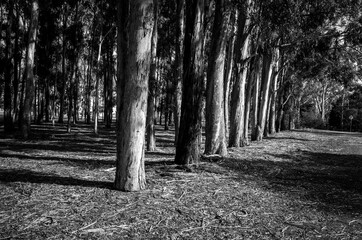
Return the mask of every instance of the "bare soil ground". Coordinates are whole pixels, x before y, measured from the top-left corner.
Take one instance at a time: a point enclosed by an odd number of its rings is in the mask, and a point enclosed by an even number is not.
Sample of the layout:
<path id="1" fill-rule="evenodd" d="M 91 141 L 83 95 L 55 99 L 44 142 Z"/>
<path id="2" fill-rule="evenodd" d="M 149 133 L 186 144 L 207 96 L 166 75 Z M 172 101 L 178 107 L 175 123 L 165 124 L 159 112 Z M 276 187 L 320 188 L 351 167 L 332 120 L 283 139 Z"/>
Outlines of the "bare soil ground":
<path id="1" fill-rule="evenodd" d="M 133 193 L 120 192 L 113 189 L 116 142 L 114 131 L 102 128 L 97 136 L 92 133 L 91 127 L 80 124 L 68 135 L 65 127 L 58 125 L 54 127 L 50 125 L 35 126 L 32 140 L 24 141 L 14 136 L 6 136 L 0 133 L 0 239 L 280 239 L 362 239 L 362 134 L 311 130 L 283 132 L 264 140 L 239 149 L 229 149 L 231 155 L 222 159 L 215 157 L 204 158 L 200 165 L 191 169 L 176 167 L 174 163 L 173 131 L 163 131 L 158 127 L 157 137 L 158 151 L 146 153 L 147 189 L 141 192 Z"/>

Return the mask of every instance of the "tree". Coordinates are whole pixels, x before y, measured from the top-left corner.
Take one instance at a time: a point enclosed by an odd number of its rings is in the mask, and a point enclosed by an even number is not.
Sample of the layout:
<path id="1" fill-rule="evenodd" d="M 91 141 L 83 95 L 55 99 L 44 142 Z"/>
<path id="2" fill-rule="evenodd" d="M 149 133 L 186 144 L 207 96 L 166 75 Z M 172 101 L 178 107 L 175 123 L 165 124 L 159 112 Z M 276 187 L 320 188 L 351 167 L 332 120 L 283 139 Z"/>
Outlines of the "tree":
<path id="1" fill-rule="evenodd" d="M 152 56 L 151 57 L 150 75 L 149 80 L 149 93 L 148 97 L 147 116 L 147 130 L 146 128 L 147 134 L 147 151 L 155 151 L 156 147 L 156 142 L 154 125 L 155 111 L 156 86 L 157 78 L 156 80 L 157 60 L 157 45 L 158 33 L 157 29 L 158 23 L 157 25 L 158 19 L 158 0 L 154 0 L 154 26 L 152 38 L 151 49 Z"/>
<path id="2" fill-rule="evenodd" d="M 183 70 L 184 68 L 183 84 L 182 101 L 179 134 L 176 149 L 175 163 L 182 165 L 197 164 L 200 158 L 199 139 L 201 132 L 201 118 L 203 94 L 203 89 L 204 67 L 203 61 L 204 35 L 204 0 L 190 0 L 186 7 L 186 23 L 184 47 Z"/>
<path id="3" fill-rule="evenodd" d="M 39 14 L 39 7 L 38 0 L 33 0 L 31 6 L 31 18 L 29 26 L 29 33 L 27 49 L 26 58 L 26 89 L 23 108 L 22 114 L 21 129 L 22 137 L 26 139 L 29 137 L 31 126 L 30 127 L 31 121 L 31 109 L 33 105 L 34 93 L 34 87 L 35 87 L 33 70 L 34 64 L 35 46 L 37 35 L 38 22 Z"/>
<path id="4" fill-rule="evenodd" d="M 118 56 L 119 60 L 118 99 L 117 146 L 116 176 L 115 181 L 115 185 L 116 189 L 127 191 L 137 191 L 145 188 L 144 149 L 148 89 L 148 84 L 151 56 L 151 41 L 154 21 L 153 4 L 153 0 L 135 0 L 129 1 L 125 1 L 120 1 L 118 5 L 119 16 L 118 27 Z"/>
<path id="5" fill-rule="evenodd" d="M 177 0 L 177 10 L 176 14 L 177 18 L 176 27 L 176 33 L 175 56 L 175 72 L 174 91 L 174 112 L 175 134 L 175 144 L 176 146 L 179 133 L 180 118 L 181 114 L 182 90 L 183 65 L 183 44 L 184 38 L 185 12 L 185 0 Z"/>
<path id="6" fill-rule="evenodd" d="M 11 85 L 12 71 L 13 67 L 12 60 L 13 56 L 12 51 L 11 36 L 13 24 L 13 14 L 14 4 L 13 2 L 9 2 L 8 25 L 6 32 L 6 38 L 5 42 L 6 42 L 5 54 L 6 64 L 5 70 L 4 103 L 4 127 L 5 131 L 10 131 L 13 129 L 12 108 L 12 96 Z"/>
<path id="7" fill-rule="evenodd" d="M 245 118 L 245 85 L 246 85 L 249 68 L 250 48 L 251 47 L 250 34 L 252 26 L 251 23 L 251 1 L 249 0 L 243 6 L 244 8 L 238 20 L 238 28 L 235 46 L 236 50 L 235 54 L 236 72 L 235 81 L 232 89 L 231 98 L 230 121 L 230 125 L 229 146 L 238 147 L 246 145 L 244 137 L 244 121 L 248 121 Z"/>
<path id="8" fill-rule="evenodd" d="M 225 0 L 216 0 L 215 7 L 215 16 L 213 26 L 212 40 L 211 47 L 211 52 L 209 57 L 206 96 L 206 131 L 205 150 L 205 154 L 219 154 L 223 156 L 227 155 L 227 150 L 225 133 L 224 100 L 224 75 L 226 52 L 226 41 L 228 20 L 230 20 L 225 11 Z"/>

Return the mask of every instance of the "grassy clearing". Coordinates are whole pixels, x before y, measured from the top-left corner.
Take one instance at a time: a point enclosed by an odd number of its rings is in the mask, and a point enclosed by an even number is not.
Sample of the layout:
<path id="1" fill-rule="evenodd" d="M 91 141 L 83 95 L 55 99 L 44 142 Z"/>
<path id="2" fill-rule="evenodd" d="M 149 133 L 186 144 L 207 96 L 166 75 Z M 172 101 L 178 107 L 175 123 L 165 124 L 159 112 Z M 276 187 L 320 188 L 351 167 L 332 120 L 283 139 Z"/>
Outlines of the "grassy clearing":
<path id="1" fill-rule="evenodd" d="M 174 165 L 173 132 L 157 130 L 158 151 L 146 154 L 147 190 L 137 193 L 126 193 L 113 190 L 116 143 L 114 131 L 101 129 L 99 136 L 94 135 L 91 128 L 85 125 L 78 125 L 69 135 L 63 126 L 36 125 L 32 141 L 22 141 L 13 136 L 0 137 L 0 239 L 362 239 L 362 135 L 321 131 L 296 131 L 280 133 L 259 143 L 253 143 L 245 148 L 231 149 L 228 158 L 205 158 L 199 166 L 191 169 L 180 168 Z"/>

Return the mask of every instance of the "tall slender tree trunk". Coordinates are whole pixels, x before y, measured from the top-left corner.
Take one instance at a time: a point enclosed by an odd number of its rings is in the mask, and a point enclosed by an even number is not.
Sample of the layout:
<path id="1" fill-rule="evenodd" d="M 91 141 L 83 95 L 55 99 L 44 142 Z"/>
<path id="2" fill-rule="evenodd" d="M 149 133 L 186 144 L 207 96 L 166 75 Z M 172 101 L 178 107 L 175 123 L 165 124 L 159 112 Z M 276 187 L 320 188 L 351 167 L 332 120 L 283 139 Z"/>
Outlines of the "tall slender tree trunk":
<path id="1" fill-rule="evenodd" d="M 225 72 L 224 77 L 225 77 L 224 82 L 224 112 L 225 138 L 229 140 L 229 116 L 230 94 L 230 90 L 231 80 L 233 75 L 234 61 L 235 44 L 236 38 L 237 28 L 239 13 L 238 9 L 231 15 L 232 29 L 229 34 L 230 38 L 229 39 L 227 48 Z"/>
<path id="2" fill-rule="evenodd" d="M 98 52 L 97 63 L 98 73 L 96 76 L 95 95 L 94 114 L 94 133 L 97 134 L 98 134 L 98 127 L 99 109 L 99 83 L 101 75 L 100 64 L 101 57 L 102 51 L 102 46 L 104 39 L 102 35 L 102 29 L 100 39 L 98 45 Z"/>
<path id="3" fill-rule="evenodd" d="M 255 84 L 256 80 L 256 72 L 257 66 L 256 68 L 257 61 L 254 56 L 250 64 L 249 78 L 249 81 L 247 81 L 246 92 L 245 100 L 244 127 L 243 125 L 244 130 L 243 132 L 244 136 L 241 138 L 245 141 L 244 142 L 245 145 L 249 145 L 249 122 L 251 109 L 252 99 L 253 88 Z"/>
<path id="4" fill-rule="evenodd" d="M 62 38 L 62 78 L 60 94 L 60 105 L 58 122 L 61 123 L 65 122 L 64 121 L 64 106 L 65 101 L 66 81 L 67 76 L 66 71 L 66 46 L 65 33 L 67 26 L 67 22 L 66 9 L 64 9 L 63 21 Z"/>
<path id="5" fill-rule="evenodd" d="M 185 0 L 177 0 L 177 14 L 176 35 L 175 58 L 175 68 L 174 93 L 174 107 L 173 109 L 174 113 L 175 135 L 175 144 L 176 146 L 179 133 L 180 118 L 181 114 L 182 90 L 183 65 L 182 58 L 183 60 L 183 48 L 184 34 L 185 8 Z"/>
<path id="6" fill-rule="evenodd" d="M 176 155 L 175 160 L 176 164 L 184 165 L 198 163 L 200 158 L 199 137 L 201 134 L 201 120 L 204 74 L 203 54 L 204 42 L 204 0 L 190 0 L 186 7 L 186 23 L 184 48 L 184 57 L 183 66 L 184 70 L 183 85 L 182 102 L 180 124 L 178 140 L 176 148 Z"/>
<path id="7" fill-rule="evenodd" d="M 256 141 L 258 136 L 258 119 L 259 105 L 260 93 L 260 89 L 262 74 L 262 60 L 261 56 L 256 58 L 255 68 L 254 72 L 255 82 L 253 86 L 253 92 L 252 101 L 253 109 L 253 113 L 251 117 L 251 139 L 252 141 Z"/>
<path id="8" fill-rule="evenodd" d="M 277 110 L 276 112 L 277 96 L 277 92 L 279 76 L 279 60 L 278 60 L 274 62 L 273 70 L 273 74 L 272 79 L 270 91 L 270 104 L 269 123 L 269 132 L 272 136 L 273 135 L 276 133 L 276 116 Z M 276 59 L 279 59 L 279 55 L 277 52 Z"/>
<path id="9" fill-rule="evenodd" d="M 67 123 L 67 132 L 69 133 L 71 132 L 72 116 L 74 117 L 73 112 L 73 108 L 74 110 L 75 106 L 73 106 L 74 88 L 75 86 L 74 81 L 75 83 L 76 67 L 76 63 L 72 64 L 71 75 L 70 83 L 68 91 L 68 104 Z"/>
<path id="10" fill-rule="evenodd" d="M 112 112 L 113 102 L 113 85 L 112 60 L 112 54 L 110 49 L 108 49 L 107 54 L 107 64 L 105 69 L 104 80 L 104 104 L 105 102 L 104 111 L 104 120 L 106 128 L 110 128 L 111 126 L 112 120 L 112 116 L 113 110 Z M 113 45 L 109 48 L 113 49 Z"/>
<path id="11" fill-rule="evenodd" d="M 151 48 L 151 61 L 149 81 L 149 90 L 147 110 L 147 114 L 146 133 L 147 131 L 146 147 L 147 151 L 156 151 L 156 141 L 154 124 L 155 114 L 155 105 L 156 89 L 156 85 L 157 55 L 157 47 L 158 33 L 157 29 L 158 25 L 158 0 L 154 0 L 154 27 L 152 35 Z"/>
<path id="12" fill-rule="evenodd" d="M 6 41 L 5 56 L 6 61 L 5 72 L 4 97 L 4 131 L 9 132 L 13 130 L 12 105 L 12 93 L 11 89 L 12 75 L 13 63 L 12 65 L 13 52 L 13 48 L 11 40 L 12 29 L 13 25 L 13 14 L 14 4 L 11 0 L 9 3 L 8 26 L 6 32 L 6 36 L 5 43 Z"/>
<path id="13" fill-rule="evenodd" d="M 137 191 L 145 188 L 144 149 L 146 120 L 148 89 L 148 84 L 151 56 L 151 42 L 153 27 L 153 0 L 126 0 L 124 1 L 119 1 L 118 8 L 119 13 L 118 30 L 118 65 L 119 69 L 118 78 L 118 108 L 117 137 L 117 154 L 116 169 L 115 188 L 126 191 Z"/>
<path id="14" fill-rule="evenodd" d="M 16 4 L 16 8 L 15 31 L 14 55 L 14 68 L 13 89 L 13 93 L 14 91 L 13 98 L 13 109 L 14 107 L 13 116 L 13 120 L 17 121 L 15 120 L 18 118 L 19 112 L 18 100 L 19 94 L 18 96 L 19 88 L 19 75 L 20 69 L 19 65 L 21 61 L 21 54 L 19 51 L 19 4 Z"/>
<path id="15" fill-rule="evenodd" d="M 27 50 L 26 69 L 26 88 L 25 93 L 24 104 L 22 113 L 22 117 L 23 121 L 22 120 L 21 127 L 22 137 L 26 139 L 29 137 L 31 120 L 31 109 L 33 104 L 35 83 L 34 84 L 34 80 L 33 69 L 34 65 L 35 45 L 37 36 L 37 32 L 39 13 L 39 7 L 38 0 L 33 0 L 31 6 L 31 18 L 29 26 L 29 33 Z"/>
<path id="16" fill-rule="evenodd" d="M 237 51 L 235 55 L 236 60 L 237 72 L 237 76 L 233 86 L 231 97 L 230 126 L 229 146 L 234 147 L 239 147 L 245 145 L 244 132 L 245 110 L 245 85 L 246 85 L 249 67 L 250 47 L 250 31 L 251 21 L 248 13 L 250 10 L 250 0 L 249 0 L 247 6 L 247 12 L 240 16 L 238 24 L 238 30 L 236 43 L 236 47 Z"/>
<path id="17" fill-rule="evenodd" d="M 224 99 L 224 75 L 226 51 L 226 39 L 227 31 L 226 31 L 229 19 L 226 15 L 224 8 L 225 8 L 225 0 L 216 0 L 215 7 L 215 16 L 213 28 L 211 48 L 212 50 L 210 53 L 208 66 L 206 98 L 206 129 L 205 154 L 219 154 L 223 156 L 227 155 L 227 150 L 225 134 Z"/>
<path id="18" fill-rule="evenodd" d="M 79 119 L 78 118 L 79 107 L 78 103 L 79 87 L 79 80 L 78 71 L 79 71 L 78 67 L 78 63 L 77 63 L 75 71 L 75 73 L 74 77 L 75 77 L 74 81 L 73 98 L 73 104 L 74 108 L 73 113 L 73 124 L 75 124 L 77 123 Z"/>
<path id="19" fill-rule="evenodd" d="M 86 123 L 89 124 L 91 123 L 91 95 L 92 89 L 91 91 L 92 81 L 92 73 L 93 63 L 92 65 L 93 59 L 93 47 L 91 51 L 91 56 L 89 60 L 88 67 L 87 79 L 86 86 L 86 112 L 85 116 L 86 120 Z"/>
<path id="20" fill-rule="evenodd" d="M 99 76 L 96 76 L 95 92 L 94 107 L 94 133 L 97 134 L 98 134 L 98 125 L 99 109 Z"/>
<path id="21" fill-rule="evenodd" d="M 285 89 L 286 85 L 284 79 L 285 81 L 285 77 L 286 69 L 284 66 L 280 74 L 281 74 L 279 78 L 280 80 L 279 87 L 277 95 L 277 103 L 276 124 L 276 132 L 280 132 L 282 129 L 282 122 L 284 115 L 284 101 Z"/>
<path id="22" fill-rule="evenodd" d="M 263 57 L 262 79 L 261 88 L 261 98 L 260 107 L 258 113 L 258 123 L 256 131 L 257 132 L 256 136 L 257 136 L 256 140 L 260 142 L 263 138 L 264 130 L 266 122 L 269 99 L 269 91 L 271 79 L 272 71 L 271 65 L 272 61 L 272 55 L 270 54 L 264 54 Z"/>

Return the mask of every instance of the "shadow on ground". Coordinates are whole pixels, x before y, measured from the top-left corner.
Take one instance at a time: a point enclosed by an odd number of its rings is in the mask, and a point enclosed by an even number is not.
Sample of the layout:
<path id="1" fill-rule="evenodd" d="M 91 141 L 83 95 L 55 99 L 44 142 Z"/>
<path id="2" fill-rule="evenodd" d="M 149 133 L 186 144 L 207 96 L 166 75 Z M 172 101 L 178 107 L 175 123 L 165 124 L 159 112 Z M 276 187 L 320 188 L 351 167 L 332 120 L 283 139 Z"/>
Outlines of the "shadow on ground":
<path id="1" fill-rule="evenodd" d="M 248 160 L 233 158 L 228 158 L 218 162 L 219 166 L 237 173 L 239 181 L 248 181 L 251 179 L 258 182 L 258 185 L 269 190 L 279 192 L 288 195 L 291 199 L 300 197 L 302 201 L 313 201 L 321 210 L 328 211 L 346 211 L 362 213 L 362 155 L 352 155 L 335 154 L 320 152 L 315 152 L 301 151 L 298 155 L 282 154 L 268 154 L 265 160 L 255 159 Z"/>
<path id="2" fill-rule="evenodd" d="M 80 179 L 69 177 L 64 177 L 53 174 L 48 174 L 28 170 L 20 169 L 0 169 L 0 181 L 5 183 L 20 182 L 34 183 L 45 184 L 52 184 L 70 186 L 96 187 L 99 188 L 106 188 L 110 189 L 113 188 L 113 183 L 110 182 L 94 181 Z"/>

